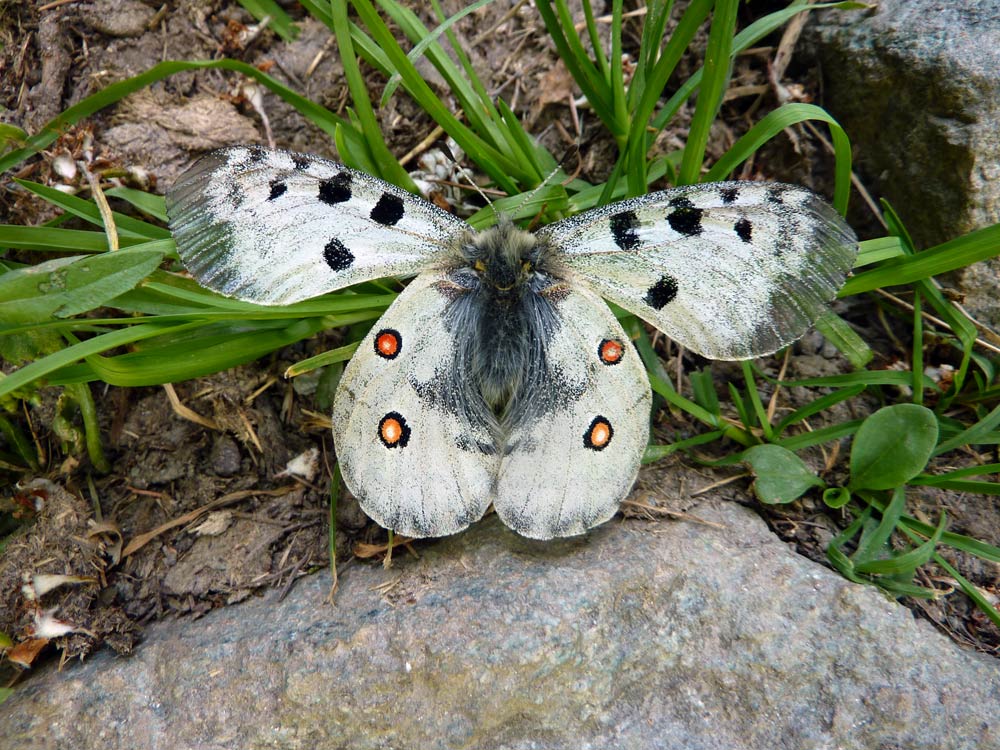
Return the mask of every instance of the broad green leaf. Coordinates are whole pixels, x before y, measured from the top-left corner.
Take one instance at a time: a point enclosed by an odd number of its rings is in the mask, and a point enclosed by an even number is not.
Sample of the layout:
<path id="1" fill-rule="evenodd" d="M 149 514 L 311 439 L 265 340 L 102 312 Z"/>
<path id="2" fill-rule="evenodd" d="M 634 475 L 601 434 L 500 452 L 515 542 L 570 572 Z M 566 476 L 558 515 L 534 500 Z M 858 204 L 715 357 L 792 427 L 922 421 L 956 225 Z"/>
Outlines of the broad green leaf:
<path id="1" fill-rule="evenodd" d="M 922 406 L 904 403 L 882 408 L 866 419 L 855 436 L 850 459 L 851 480 L 848 486 L 852 489 L 888 490 L 904 484 L 923 470 L 932 454 L 938 438 L 938 422 L 933 412 Z"/>
<path id="2" fill-rule="evenodd" d="M 756 477 L 753 487 L 755 493 L 760 501 L 769 504 L 781 504 L 793 502 L 813 486 L 823 486 L 823 482 L 815 474 L 795 453 L 776 445 L 758 445 L 744 452 L 743 460 L 749 467 Z"/>
<path id="3" fill-rule="evenodd" d="M 115 252 L 55 259 L 0 275 L 0 319 L 9 324 L 20 324 L 44 321 L 52 316 L 67 317 L 93 309 L 113 298 L 130 290 L 158 266 L 163 256 L 162 250 L 137 247 Z"/>

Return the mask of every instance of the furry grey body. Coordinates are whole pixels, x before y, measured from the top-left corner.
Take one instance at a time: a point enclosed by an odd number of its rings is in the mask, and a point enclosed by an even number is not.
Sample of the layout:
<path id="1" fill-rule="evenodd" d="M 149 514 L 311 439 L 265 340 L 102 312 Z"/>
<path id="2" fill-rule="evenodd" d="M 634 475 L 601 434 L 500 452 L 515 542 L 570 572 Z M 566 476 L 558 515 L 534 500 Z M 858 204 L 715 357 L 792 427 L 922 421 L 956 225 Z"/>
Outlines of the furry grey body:
<path id="1" fill-rule="evenodd" d="M 548 247 L 534 235 L 516 226 L 505 216 L 497 225 L 480 233 L 469 233 L 460 239 L 449 262 L 449 277 L 454 284 L 448 315 L 449 324 L 456 338 L 454 377 L 459 379 L 464 406 L 477 423 L 488 425 L 502 448 L 504 435 L 515 425 L 537 413 L 543 413 L 559 380 L 548 363 L 547 344 L 560 325 L 555 310 L 563 286 L 550 266 Z"/>

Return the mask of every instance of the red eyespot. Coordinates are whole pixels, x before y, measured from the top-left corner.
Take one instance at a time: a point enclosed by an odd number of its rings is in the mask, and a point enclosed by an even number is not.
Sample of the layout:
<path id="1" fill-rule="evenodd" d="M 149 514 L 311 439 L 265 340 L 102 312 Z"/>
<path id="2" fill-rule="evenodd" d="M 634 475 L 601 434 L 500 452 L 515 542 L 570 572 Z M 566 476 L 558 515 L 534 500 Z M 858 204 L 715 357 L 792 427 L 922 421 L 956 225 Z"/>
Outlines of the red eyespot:
<path id="1" fill-rule="evenodd" d="M 599 343 L 598 353 L 600 361 L 607 365 L 614 365 L 621 361 L 624 353 L 624 347 L 623 343 L 615 339 L 604 339 Z"/>
<path id="2" fill-rule="evenodd" d="M 378 428 L 378 436 L 382 443 L 388 448 L 404 447 L 407 445 L 411 432 L 404 417 L 397 412 L 389 412 L 380 420 Z"/>
<path id="3" fill-rule="evenodd" d="M 374 349 L 376 354 L 385 359 L 394 359 L 400 352 L 402 345 L 401 335 L 398 331 L 391 329 L 382 329 L 375 335 L 374 342 Z"/>
<path id="4" fill-rule="evenodd" d="M 613 429 L 609 421 L 604 416 L 597 416 L 591 423 L 584 435 L 584 443 L 585 447 L 598 451 L 603 450 L 610 442 L 614 433 Z"/>

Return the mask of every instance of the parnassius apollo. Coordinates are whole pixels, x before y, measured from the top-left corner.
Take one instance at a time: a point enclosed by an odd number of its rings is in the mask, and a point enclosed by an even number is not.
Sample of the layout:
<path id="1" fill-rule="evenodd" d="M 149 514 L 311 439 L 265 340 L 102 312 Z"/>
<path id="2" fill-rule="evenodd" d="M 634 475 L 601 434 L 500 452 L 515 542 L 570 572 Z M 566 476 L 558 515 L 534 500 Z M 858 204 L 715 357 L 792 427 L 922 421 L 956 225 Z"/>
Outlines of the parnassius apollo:
<path id="1" fill-rule="evenodd" d="M 503 522 L 520 534 L 540 539 L 579 534 L 611 517 L 634 483 L 649 432 L 651 389 L 636 350 L 602 297 L 637 315 L 690 349 L 715 359 L 744 359 L 773 352 L 800 336 L 833 298 L 853 264 L 858 247 L 853 231 L 827 203 L 803 187 L 773 183 L 727 182 L 680 187 L 594 209 L 528 233 L 504 218 L 482 233 L 438 207 L 379 179 L 314 156 L 240 145 L 201 157 L 167 192 L 167 209 L 180 257 L 200 284 L 225 295 L 266 305 L 287 304 L 374 278 L 417 275 L 367 334 L 343 374 L 332 411 L 335 448 L 345 482 L 367 514 L 383 526 L 414 538 L 455 534 L 483 516 L 491 501 Z"/>

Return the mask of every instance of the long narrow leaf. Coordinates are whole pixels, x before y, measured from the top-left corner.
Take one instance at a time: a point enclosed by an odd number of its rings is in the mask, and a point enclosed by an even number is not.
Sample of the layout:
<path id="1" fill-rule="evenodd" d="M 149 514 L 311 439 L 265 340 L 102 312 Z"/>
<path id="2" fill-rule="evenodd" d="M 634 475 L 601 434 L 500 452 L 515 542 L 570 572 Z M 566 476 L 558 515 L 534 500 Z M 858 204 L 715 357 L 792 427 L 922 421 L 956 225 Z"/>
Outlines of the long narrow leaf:
<path id="1" fill-rule="evenodd" d="M 810 104 L 798 103 L 788 103 L 770 112 L 745 133 L 708 172 L 706 181 L 722 180 L 765 143 L 786 128 L 797 123 L 809 120 L 821 121 L 829 126 L 835 153 L 835 188 L 833 205 L 842 214 L 846 213 L 850 187 L 851 159 L 851 146 L 845 131 L 833 117 L 823 109 Z"/>
<path id="2" fill-rule="evenodd" d="M 877 268 L 859 273 L 848 280 L 837 296 L 844 297 L 883 287 L 910 283 L 964 267 L 989 258 L 1000 256 L 1000 224 L 995 224 L 923 251 L 915 255 L 883 263 Z"/>
<path id="3" fill-rule="evenodd" d="M 703 78 L 689 132 L 679 173 L 680 184 L 691 184 L 699 181 L 711 124 L 715 120 L 731 72 L 731 54 L 739 0 L 716 0 L 706 51 Z"/>

